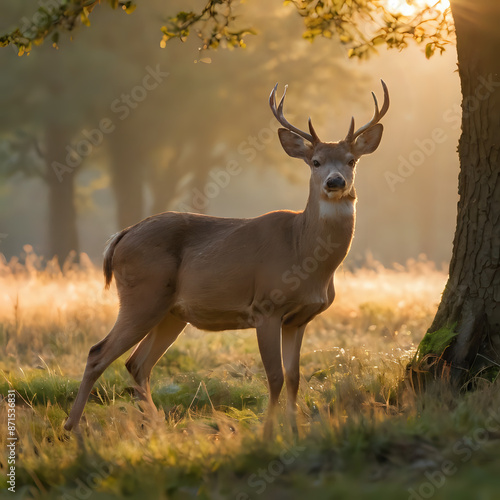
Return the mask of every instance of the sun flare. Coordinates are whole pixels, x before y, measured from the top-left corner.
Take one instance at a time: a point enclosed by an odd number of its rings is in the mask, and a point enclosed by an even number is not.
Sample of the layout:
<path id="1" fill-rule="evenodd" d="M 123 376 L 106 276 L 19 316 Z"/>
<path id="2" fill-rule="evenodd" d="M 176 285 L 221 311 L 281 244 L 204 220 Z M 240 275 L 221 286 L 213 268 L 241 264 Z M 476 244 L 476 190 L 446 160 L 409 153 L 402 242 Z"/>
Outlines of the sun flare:
<path id="1" fill-rule="evenodd" d="M 415 0 L 411 1 L 403 0 L 386 0 L 388 8 L 391 10 L 398 11 L 402 14 L 409 16 L 415 14 L 423 8 L 428 7 L 433 7 L 437 10 L 442 12 L 451 6 L 450 5 L 449 0 Z"/>

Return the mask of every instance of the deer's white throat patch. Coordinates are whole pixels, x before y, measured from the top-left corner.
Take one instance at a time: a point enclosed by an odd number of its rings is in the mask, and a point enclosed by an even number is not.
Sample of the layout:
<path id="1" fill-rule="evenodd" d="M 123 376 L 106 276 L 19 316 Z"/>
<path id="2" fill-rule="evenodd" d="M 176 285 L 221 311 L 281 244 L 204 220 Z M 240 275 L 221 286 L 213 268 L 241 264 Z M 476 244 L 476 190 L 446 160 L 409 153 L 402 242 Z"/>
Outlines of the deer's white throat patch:
<path id="1" fill-rule="evenodd" d="M 346 217 L 353 217 L 355 208 L 354 204 L 354 200 L 349 198 L 345 198 L 337 201 L 331 200 L 319 200 L 319 215 L 321 219 L 332 219 Z"/>

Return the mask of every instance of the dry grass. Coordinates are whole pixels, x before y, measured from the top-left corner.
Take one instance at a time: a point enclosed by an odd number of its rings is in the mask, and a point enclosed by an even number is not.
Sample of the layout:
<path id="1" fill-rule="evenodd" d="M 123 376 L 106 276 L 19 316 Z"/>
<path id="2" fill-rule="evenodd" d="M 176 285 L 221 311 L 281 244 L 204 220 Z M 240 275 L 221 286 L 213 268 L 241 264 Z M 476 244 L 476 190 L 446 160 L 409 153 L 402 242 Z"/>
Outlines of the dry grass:
<path id="1" fill-rule="evenodd" d="M 260 422 L 267 403 L 267 387 L 253 331 L 208 333 L 189 328 L 153 370 L 153 396 L 165 419 L 147 423 L 129 391 L 130 379 L 120 358 L 101 377 L 86 408 L 83 445 L 61 429 L 81 378 L 89 347 L 105 335 L 113 323 L 117 312 L 116 293 L 104 291 L 102 274 L 83 255 L 80 266 L 67 266 L 62 272 L 53 263 L 45 267 L 27 247 L 26 264 L 0 262 L 0 344 L 4 347 L 0 362 L 3 375 L 2 394 L 11 386 L 17 390 L 16 420 L 18 439 L 17 485 L 27 498 L 224 498 L 299 498 L 314 491 L 315 498 L 347 497 L 352 498 L 408 498 L 410 486 L 418 489 L 426 480 L 425 471 L 440 471 L 445 460 L 450 460 L 464 473 L 447 476 L 443 487 L 432 486 L 436 498 L 467 498 L 463 482 L 475 479 L 479 463 L 486 472 L 498 461 L 496 434 L 490 430 L 480 444 L 474 432 L 486 428 L 488 416 L 500 408 L 496 384 L 461 399 L 439 383 L 426 394 L 418 396 L 400 386 L 408 362 L 431 321 L 447 276 L 426 261 L 410 262 L 404 267 L 386 269 L 375 263 L 357 272 L 339 271 L 336 279 L 337 297 L 333 307 L 309 326 L 302 351 L 300 400 L 301 430 L 298 442 L 290 438 L 285 424 L 272 443 L 260 439 Z M 0 425 L 5 429 L 6 411 L 0 409 Z M 481 498 L 494 498 L 488 485 Z M 0 446 L 5 447 L 5 434 L 0 432 Z M 499 486 L 493 474 L 489 485 Z"/>

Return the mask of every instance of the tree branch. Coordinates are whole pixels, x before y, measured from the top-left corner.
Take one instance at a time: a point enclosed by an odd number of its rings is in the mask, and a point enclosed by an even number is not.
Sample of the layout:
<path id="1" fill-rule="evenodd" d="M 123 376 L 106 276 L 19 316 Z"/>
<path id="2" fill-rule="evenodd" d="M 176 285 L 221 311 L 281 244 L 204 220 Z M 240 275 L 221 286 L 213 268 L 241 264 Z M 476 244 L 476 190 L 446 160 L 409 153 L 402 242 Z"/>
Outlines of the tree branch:
<path id="1" fill-rule="evenodd" d="M 390 11 L 382 0 L 347 0 L 334 2 L 319 0 L 286 0 L 284 5 L 293 5 L 303 19 L 305 27 L 303 37 L 312 41 L 318 36 L 330 38 L 335 36 L 349 48 L 348 57 L 368 58 L 381 45 L 391 48 L 404 49 L 410 41 L 425 45 L 425 55 L 429 58 L 438 50 L 442 53 L 454 37 L 454 27 L 450 9 L 441 10 L 439 1 L 416 12 L 412 15 L 404 15 L 398 11 Z M 245 47 L 244 36 L 256 33 L 249 27 L 239 27 L 234 12 L 234 4 L 240 0 L 209 0 L 200 11 L 183 11 L 168 17 L 166 23 L 161 27 L 162 37 L 159 45 L 163 48 L 172 38 L 184 41 L 194 33 L 201 41 L 201 50 L 215 49 L 219 47 Z M 16 45 L 19 55 L 28 54 L 34 44 L 39 45 L 50 35 L 56 49 L 60 32 L 72 32 L 79 24 L 90 25 L 89 16 L 96 5 L 105 1 L 115 9 L 120 7 L 128 13 L 132 13 L 136 6 L 132 1 L 120 0 L 62 0 L 59 6 L 40 7 L 28 24 L 0 37 L 0 46 Z"/>
<path id="2" fill-rule="evenodd" d="M 17 47 L 19 56 L 30 53 L 34 45 L 41 45 L 45 39 L 51 36 L 53 46 L 57 48 L 60 32 L 72 32 L 80 23 L 90 27 L 89 15 L 96 5 L 101 3 L 101 0 L 61 0 L 60 5 L 49 5 L 39 7 L 30 20 L 7 34 L 0 36 L 0 47 L 5 47 L 11 45 Z M 114 9 L 120 7 L 128 13 L 134 12 L 135 6 L 132 1 L 120 0 L 106 0 Z"/>

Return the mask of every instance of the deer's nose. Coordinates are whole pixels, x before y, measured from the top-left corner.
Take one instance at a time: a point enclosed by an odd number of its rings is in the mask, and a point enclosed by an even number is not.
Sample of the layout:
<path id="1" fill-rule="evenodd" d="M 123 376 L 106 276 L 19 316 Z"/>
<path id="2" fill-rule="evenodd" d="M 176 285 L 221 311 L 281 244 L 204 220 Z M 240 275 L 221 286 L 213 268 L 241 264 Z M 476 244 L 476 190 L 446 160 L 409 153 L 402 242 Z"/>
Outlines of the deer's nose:
<path id="1" fill-rule="evenodd" d="M 341 177 L 332 177 L 334 178 L 329 178 L 326 183 L 327 188 L 330 189 L 341 189 L 345 188 L 346 184 L 345 179 Z"/>

